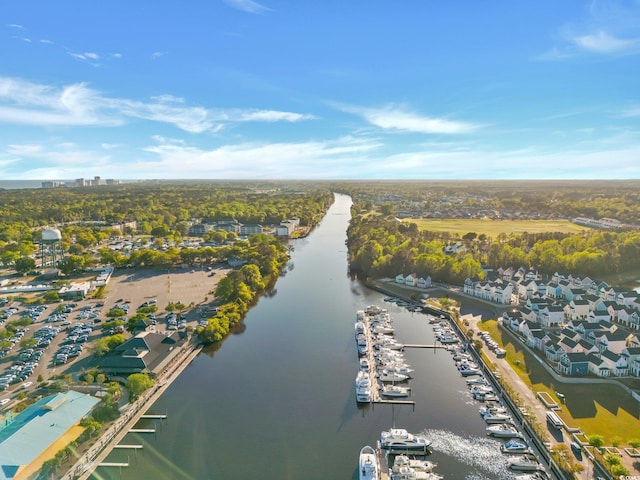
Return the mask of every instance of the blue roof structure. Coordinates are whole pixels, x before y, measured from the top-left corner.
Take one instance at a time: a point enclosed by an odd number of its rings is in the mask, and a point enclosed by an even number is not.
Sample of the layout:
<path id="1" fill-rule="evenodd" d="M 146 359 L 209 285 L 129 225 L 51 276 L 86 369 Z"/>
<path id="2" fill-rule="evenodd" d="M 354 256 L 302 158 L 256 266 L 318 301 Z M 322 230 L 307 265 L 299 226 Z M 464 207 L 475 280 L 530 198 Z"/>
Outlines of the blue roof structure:
<path id="1" fill-rule="evenodd" d="M 28 465 L 35 459 L 47 448 L 83 418 L 100 400 L 90 396 L 73 391 L 61 393 L 45 397 L 18 414 L 10 424 L 0 431 L 0 480 L 9 480 L 15 477 L 21 468 Z"/>

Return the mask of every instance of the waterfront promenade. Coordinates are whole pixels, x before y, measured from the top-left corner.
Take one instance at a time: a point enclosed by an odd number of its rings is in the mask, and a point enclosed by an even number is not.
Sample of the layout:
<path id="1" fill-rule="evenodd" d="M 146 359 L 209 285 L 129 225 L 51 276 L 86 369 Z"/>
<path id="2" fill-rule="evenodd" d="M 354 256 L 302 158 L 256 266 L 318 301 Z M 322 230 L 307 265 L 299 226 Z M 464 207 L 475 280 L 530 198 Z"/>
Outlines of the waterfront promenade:
<path id="1" fill-rule="evenodd" d="M 119 444 L 129 431 L 136 424 L 149 408 L 164 392 L 170 385 L 201 351 L 202 345 L 191 342 L 184 346 L 182 351 L 157 379 L 153 387 L 140 396 L 136 401 L 126 406 L 126 410 L 121 415 L 77 461 L 60 480 L 67 480 L 78 479 L 83 480 L 88 479 L 92 473 L 105 459 L 114 447 Z"/>

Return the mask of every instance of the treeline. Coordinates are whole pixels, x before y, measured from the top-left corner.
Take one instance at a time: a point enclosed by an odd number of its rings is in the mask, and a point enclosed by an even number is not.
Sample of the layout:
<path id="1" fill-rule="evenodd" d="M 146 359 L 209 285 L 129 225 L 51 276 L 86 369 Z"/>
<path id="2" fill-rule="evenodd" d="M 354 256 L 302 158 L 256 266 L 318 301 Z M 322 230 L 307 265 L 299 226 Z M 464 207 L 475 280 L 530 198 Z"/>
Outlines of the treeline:
<path id="1" fill-rule="evenodd" d="M 43 227 L 55 226 L 61 230 L 63 251 L 67 254 L 60 267 L 64 274 L 96 264 L 96 255 L 90 250 L 100 242 L 112 237 L 137 234 L 155 237 L 156 247 L 165 246 L 164 238 L 169 244 L 176 245 L 187 235 L 190 221 L 209 222 L 232 218 L 242 223 L 277 224 L 288 218 L 298 217 L 302 226 L 314 225 L 320 220 L 334 197 L 326 187 L 317 187 L 310 183 L 290 185 L 275 182 L 259 183 L 220 183 L 166 184 L 148 183 L 79 188 L 32 189 L 0 191 L 0 262 L 6 266 L 15 266 L 17 271 L 26 272 L 34 268 L 33 262 L 21 260 L 34 255 Z M 150 250 L 134 252 L 129 256 L 100 250 L 101 262 L 117 265 L 172 265 L 178 263 L 194 263 L 198 257 L 209 261 L 215 256 L 224 258 L 228 255 L 224 250 L 214 251 L 205 249 L 187 252 Z M 235 240 L 235 234 L 221 231 L 207 232 L 206 240 L 223 243 Z M 137 229 L 126 227 L 123 231 L 109 227 L 112 222 L 136 221 Z"/>
<path id="2" fill-rule="evenodd" d="M 360 206 L 354 206 L 355 215 L 348 230 L 348 244 L 350 268 L 355 272 L 374 277 L 392 277 L 400 273 L 405 274 L 414 273 L 425 277 L 429 275 L 433 280 L 461 285 L 467 277 L 483 277 L 482 264 L 495 269 L 508 266 L 531 268 L 547 274 L 558 272 L 595 277 L 610 273 L 617 273 L 640 268 L 640 231 L 587 231 L 580 234 L 546 233 L 540 234 L 500 235 L 498 240 L 467 235 L 459 239 L 444 238 L 441 232 L 419 231 L 416 224 L 409 222 L 400 222 L 388 216 L 366 214 Z M 446 255 L 443 249 L 453 241 L 465 245 L 460 253 Z"/>
<path id="3" fill-rule="evenodd" d="M 237 252 L 237 257 L 247 263 L 237 270 L 232 271 L 224 278 L 219 281 L 215 291 L 216 301 L 220 304 L 215 315 L 208 319 L 207 325 L 196 329 L 200 339 L 210 343 L 220 341 L 229 333 L 230 329 L 239 323 L 252 305 L 263 291 L 274 284 L 282 268 L 288 260 L 288 255 L 286 246 L 272 236 L 262 235 L 253 235 L 243 250 Z"/>
<path id="4" fill-rule="evenodd" d="M 464 253 L 456 255 L 446 255 L 444 251 L 445 243 L 436 239 L 430 232 L 420 232 L 415 223 L 401 223 L 389 217 L 373 215 L 359 215 L 353 217 L 347 232 L 348 257 L 351 270 L 366 276 L 379 277 L 394 277 L 399 274 L 415 273 L 419 276 L 431 276 L 432 280 L 461 285 L 467 277 L 483 277 L 481 262 L 470 253 Z"/>
<path id="5" fill-rule="evenodd" d="M 496 211 L 516 218 L 520 215 L 531 218 L 549 219 L 583 217 L 599 218 L 608 217 L 617 219 L 624 223 L 640 225 L 640 182 L 636 180 L 598 180 L 570 181 L 562 180 L 548 181 L 523 180 L 479 181 L 390 181 L 339 182 L 332 187 L 336 191 L 351 195 L 354 201 L 368 208 L 377 207 L 379 212 L 383 205 L 391 205 L 395 211 L 411 212 L 424 217 L 429 217 L 439 212 L 467 208 Z"/>

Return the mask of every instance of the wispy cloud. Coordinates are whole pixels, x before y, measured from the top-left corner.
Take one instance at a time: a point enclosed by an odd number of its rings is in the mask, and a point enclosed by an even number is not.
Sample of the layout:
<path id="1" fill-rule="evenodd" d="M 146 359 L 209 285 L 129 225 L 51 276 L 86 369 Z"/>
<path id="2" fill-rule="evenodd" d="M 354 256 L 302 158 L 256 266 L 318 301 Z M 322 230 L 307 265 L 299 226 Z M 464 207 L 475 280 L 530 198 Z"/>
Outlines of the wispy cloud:
<path id="1" fill-rule="evenodd" d="M 150 57 L 155 60 L 156 59 L 160 58 L 166 55 L 169 52 L 160 51 L 156 51 L 151 53 Z"/>
<path id="2" fill-rule="evenodd" d="M 558 43 L 548 51 L 535 58 L 539 60 L 562 60 L 583 55 L 618 56 L 623 55 L 634 55 L 640 53 L 640 2 L 631 2 L 622 3 L 614 1 L 608 1 L 592 0 L 583 18 L 568 23 L 559 28 L 557 33 Z"/>
<path id="3" fill-rule="evenodd" d="M 355 114 L 359 116 L 369 123 L 385 130 L 429 134 L 460 134 L 469 133 L 479 128 L 480 125 L 464 122 L 450 120 L 443 118 L 424 116 L 416 114 L 396 105 L 391 105 L 381 108 L 371 108 L 343 105 L 337 105 L 337 108 L 345 112 Z"/>
<path id="4" fill-rule="evenodd" d="M 636 51 L 640 46 L 640 38 L 624 39 L 617 38 L 609 34 L 602 30 L 597 31 L 597 32 L 585 35 L 576 36 L 571 40 L 581 49 L 592 52 L 605 54 L 612 53 L 618 53 L 625 52 L 630 53 Z"/>
<path id="5" fill-rule="evenodd" d="M 223 146 L 209 150 L 183 144 L 170 143 L 148 146 L 144 150 L 158 157 L 152 165 L 140 164 L 141 172 L 150 167 L 169 173 L 176 178 L 192 178 L 196 176 L 207 178 L 327 178 L 327 171 L 334 178 L 343 178 L 354 167 L 361 170 L 366 164 L 368 154 L 382 146 L 378 141 L 347 137 L 334 140 L 284 143 L 247 143 Z"/>
<path id="6" fill-rule="evenodd" d="M 238 121 L 252 121 L 275 122 L 282 121 L 293 122 L 316 119 L 315 115 L 306 114 L 302 114 L 291 112 L 268 110 L 255 110 L 251 111 L 239 111 L 237 117 Z"/>
<path id="7" fill-rule="evenodd" d="M 252 0 L 224 0 L 226 4 L 227 4 L 233 8 L 246 12 L 256 14 L 262 14 L 270 11 L 270 9 Z"/>
<path id="8" fill-rule="evenodd" d="M 6 27 L 19 30 L 23 30 L 25 29 L 23 25 L 17 24 L 13 23 L 15 24 L 6 24 Z"/>
<path id="9" fill-rule="evenodd" d="M 109 97 L 83 83 L 74 84 L 62 87 L 43 85 L 8 77 L 0 77 L 0 122 L 11 124 L 43 126 L 84 125 L 116 126 L 124 124 L 129 119 L 134 118 L 170 124 L 182 130 L 192 133 L 216 132 L 226 123 L 258 121 L 269 122 L 283 121 L 292 122 L 314 119 L 312 115 L 273 110 L 211 109 L 200 106 L 188 106 L 185 99 L 168 95 L 155 96 L 148 101 Z"/>
<path id="10" fill-rule="evenodd" d="M 41 38 L 40 43 L 45 44 L 52 45 L 54 42 L 48 39 L 42 39 Z"/>

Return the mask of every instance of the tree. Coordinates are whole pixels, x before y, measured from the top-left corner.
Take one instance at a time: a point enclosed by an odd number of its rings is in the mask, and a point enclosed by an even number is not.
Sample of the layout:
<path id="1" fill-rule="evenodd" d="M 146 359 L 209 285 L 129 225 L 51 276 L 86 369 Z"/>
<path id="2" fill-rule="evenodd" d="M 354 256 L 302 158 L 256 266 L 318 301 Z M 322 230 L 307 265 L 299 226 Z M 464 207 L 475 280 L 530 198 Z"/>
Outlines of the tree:
<path id="1" fill-rule="evenodd" d="M 154 383 L 147 373 L 139 373 L 137 374 L 132 374 L 128 377 L 125 385 L 127 390 L 129 391 L 130 401 L 133 401 L 141 394 L 146 390 L 152 387 Z"/>
<path id="2" fill-rule="evenodd" d="M 38 340 L 32 337 L 27 337 L 29 338 L 24 338 L 20 340 L 20 344 L 21 348 L 25 349 L 27 348 L 31 348 L 35 347 L 38 343 Z"/>
<path id="3" fill-rule="evenodd" d="M 60 301 L 59 291 L 55 290 L 51 290 L 46 292 L 45 293 L 43 297 L 44 301 L 48 303 L 55 303 Z"/>
<path id="4" fill-rule="evenodd" d="M 62 272 L 67 275 L 75 271 L 82 270 L 85 265 L 85 258 L 77 255 L 70 255 L 63 258 L 59 263 L 59 267 Z"/>
<path id="5" fill-rule="evenodd" d="M 18 273 L 26 273 L 31 271 L 35 269 L 36 263 L 34 259 L 30 257 L 20 257 L 15 260 L 15 268 Z"/>
<path id="6" fill-rule="evenodd" d="M 600 435 L 592 435 L 588 437 L 589 445 L 590 445 L 595 448 L 601 448 L 604 444 L 604 440 L 602 436 Z"/>
<path id="7" fill-rule="evenodd" d="M 125 337 L 121 334 L 117 334 L 111 336 L 102 338 L 96 341 L 92 348 L 93 354 L 99 357 L 101 357 L 118 346 L 125 342 Z"/>

